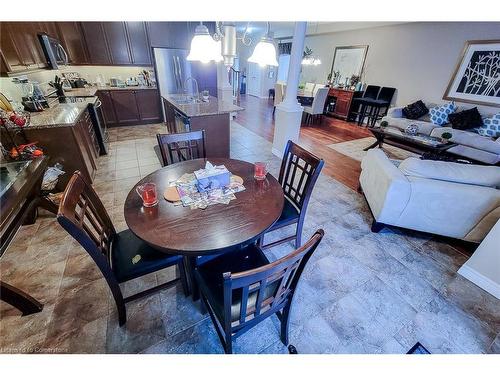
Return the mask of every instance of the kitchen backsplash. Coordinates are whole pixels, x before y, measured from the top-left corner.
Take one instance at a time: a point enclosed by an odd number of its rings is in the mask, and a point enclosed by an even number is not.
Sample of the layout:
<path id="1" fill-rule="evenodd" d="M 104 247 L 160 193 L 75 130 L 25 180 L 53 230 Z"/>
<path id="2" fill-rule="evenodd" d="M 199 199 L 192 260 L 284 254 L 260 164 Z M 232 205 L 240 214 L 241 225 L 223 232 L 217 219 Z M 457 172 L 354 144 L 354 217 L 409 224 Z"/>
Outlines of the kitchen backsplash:
<path id="1" fill-rule="evenodd" d="M 84 79 L 91 83 L 95 82 L 98 75 L 101 75 L 108 84 L 110 78 L 116 78 L 125 80 L 130 77 L 136 77 L 144 69 L 148 70 L 152 67 L 108 66 L 68 66 L 58 70 L 41 70 L 32 72 L 25 74 L 13 75 L 9 77 L 0 77 L 0 90 L 10 101 L 20 101 L 22 94 L 21 87 L 17 84 L 13 83 L 12 78 L 17 77 L 25 76 L 31 81 L 35 81 L 43 85 L 53 80 L 56 74 L 60 76 L 65 72 L 77 72 Z"/>

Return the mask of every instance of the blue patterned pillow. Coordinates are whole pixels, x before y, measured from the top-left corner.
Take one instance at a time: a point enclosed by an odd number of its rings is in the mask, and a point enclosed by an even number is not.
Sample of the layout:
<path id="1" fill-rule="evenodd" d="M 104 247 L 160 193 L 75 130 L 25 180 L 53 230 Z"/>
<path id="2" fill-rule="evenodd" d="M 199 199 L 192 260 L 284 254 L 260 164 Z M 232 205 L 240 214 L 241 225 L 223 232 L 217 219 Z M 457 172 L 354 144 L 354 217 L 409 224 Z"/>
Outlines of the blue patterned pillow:
<path id="1" fill-rule="evenodd" d="M 483 124 L 482 126 L 477 128 L 477 132 L 481 135 L 495 138 L 500 137 L 500 113 L 498 113 L 490 117 L 483 120 Z"/>
<path id="2" fill-rule="evenodd" d="M 457 107 L 453 102 L 449 103 L 447 103 L 441 106 L 432 108 L 430 110 L 430 118 L 431 122 L 437 125 L 443 125 L 447 123 L 448 123 L 448 115 L 456 111 Z"/>

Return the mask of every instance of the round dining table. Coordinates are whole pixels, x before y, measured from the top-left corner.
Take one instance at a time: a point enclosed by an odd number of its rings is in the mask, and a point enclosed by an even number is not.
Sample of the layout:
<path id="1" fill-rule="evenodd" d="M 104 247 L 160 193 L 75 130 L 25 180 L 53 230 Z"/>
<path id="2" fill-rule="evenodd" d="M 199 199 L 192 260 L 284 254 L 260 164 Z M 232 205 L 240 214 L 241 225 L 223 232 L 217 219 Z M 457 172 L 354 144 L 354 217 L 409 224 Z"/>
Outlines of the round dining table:
<path id="1" fill-rule="evenodd" d="M 254 164 L 240 160 L 219 158 L 196 159 L 173 164 L 157 170 L 140 180 L 128 194 L 124 207 L 124 216 L 129 229 L 138 237 L 156 249 L 165 253 L 185 256 L 193 297 L 197 292 L 191 272 L 197 256 L 221 254 L 254 242 L 280 217 L 284 203 L 284 196 L 282 188 L 278 181 L 268 173 L 264 180 L 255 180 L 254 175 Z M 182 175 L 204 168 L 207 159 L 214 165 L 224 165 L 232 174 L 242 177 L 245 190 L 234 194 L 237 198 L 226 204 L 210 205 L 204 209 L 185 207 L 181 204 L 175 204 L 164 199 L 163 192 Z M 144 207 L 142 200 L 136 191 L 136 187 L 149 182 L 156 184 L 159 203 L 152 207 Z"/>

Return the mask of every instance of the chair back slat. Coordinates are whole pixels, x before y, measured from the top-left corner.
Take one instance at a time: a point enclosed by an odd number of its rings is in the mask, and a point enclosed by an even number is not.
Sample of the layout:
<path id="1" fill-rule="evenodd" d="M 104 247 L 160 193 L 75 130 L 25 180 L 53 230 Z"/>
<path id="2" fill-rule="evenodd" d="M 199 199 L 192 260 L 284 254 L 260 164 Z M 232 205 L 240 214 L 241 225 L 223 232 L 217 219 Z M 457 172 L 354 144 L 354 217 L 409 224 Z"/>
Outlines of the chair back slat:
<path id="1" fill-rule="evenodd" d="M 107 212 L 103 204 L 92 187 L 86 180 L 80 172 L 76 171 L 71 178 L 65 190 L 59 206 L 58 215 L 58 220 L 85 249 L 90 252 L 96 250 L 104 256 L 109 264 L 110 262 L 112 241 L 116 233 L 115 229 Z"/>
<path id="2" fill-rule="evenodd" d="M 277 261 L 255 269 L 233 274 L 229 272 L 224 273 L 224 305 L 226 320 L 225 324 L 231 326 L 233 330 L 240 328 L 255 319 L 260 319 L 263 315 L 278 311 L 292 298 L 302 272 L 306 264 L 324 236 L 324 232 L 320 229 L 303 246 Z M 242 297 L 237 320 L 231 322 L 231 316 L 232 296 L 240 291 Z M 247 302 L 251 299 L 255 301 L 251 305 Z"/>
<path id="3" fill-rule="evenodd" d="M 282 186 L 285 196 L 300 212 L 303 206 L 307 204 L 312 190 L 324 164 L 324 161 L 291 141 L 288 141 L 285 151 L 280 170 L 279 181 Z"/>
<path id="4" fill-rule="evenodd" d="M 162 159 L 163 166 L 169 165 L 183 161 L 206 157 L 205 140 L 205 134 L 204 130 L 197 131 L 171 134 L 157 134 L 157 139 Z"/>

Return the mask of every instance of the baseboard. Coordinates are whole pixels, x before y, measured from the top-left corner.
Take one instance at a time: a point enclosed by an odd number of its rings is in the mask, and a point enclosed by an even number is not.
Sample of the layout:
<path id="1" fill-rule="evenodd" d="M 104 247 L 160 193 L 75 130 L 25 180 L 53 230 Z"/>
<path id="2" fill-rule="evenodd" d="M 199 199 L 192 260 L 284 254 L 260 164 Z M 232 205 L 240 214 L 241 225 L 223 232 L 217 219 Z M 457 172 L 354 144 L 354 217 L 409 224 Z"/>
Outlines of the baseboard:
<path id="1" fill-rule="evenodd" d="M 478 286 L 486 291 L 491 294 L 498 299 L 500 299 L 500 284 L 495 282 L 481 274 L 469 266 L 465 264 L 458 270 L 459 274 Z"/>

